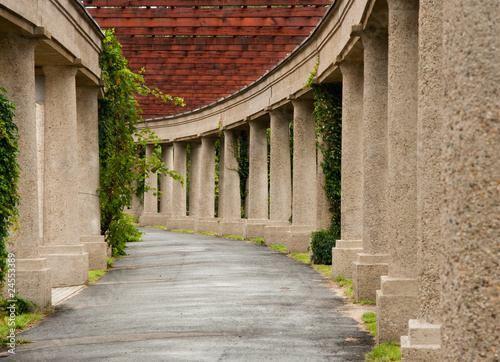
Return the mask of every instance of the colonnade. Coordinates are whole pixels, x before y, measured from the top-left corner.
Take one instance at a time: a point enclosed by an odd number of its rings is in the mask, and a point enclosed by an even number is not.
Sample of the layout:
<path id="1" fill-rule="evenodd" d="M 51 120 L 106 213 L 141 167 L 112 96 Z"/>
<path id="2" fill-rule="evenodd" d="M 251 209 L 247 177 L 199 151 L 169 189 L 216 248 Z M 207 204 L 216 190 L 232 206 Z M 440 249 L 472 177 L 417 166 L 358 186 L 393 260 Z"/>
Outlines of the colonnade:
<path id="1" fill-rule="evenodd" d="M 289 58 L 255 85 L 218 103 L 185 115 L 147 121 L 147 127 L 154 130 L 167 142 L 174 145 L 174 168 L 185 163 L 184 142 L 203 142 L 203 134 L 214 134 L 222 119 L 224 159 L 220 206 L 222 218 L 219 224 L 214 220 L 210 231 L 264 237 L 266 243 L 287 244 L 288 251 L 306 251 L 308 244 L 306 235 L 322 226 L 325 210 L 315 151 L 310 93 L 301 87 L 316 57 L 320 59 L 316 82 L 342 82 L 342 205 L 341 236 L 332 252 L 332 276 L 353 278 L 354 299 L 377 301 L 377 342 L 401 341 L 403 360 L 421 361 L 460 360 L 497 360 L 500 337 L 497 320 L 499 289 L 499 190 L 500 168 L 498 150 L 500 144 L 498 83 L 500 67 L 493 59 L 498 55 L 500 14 L 494 5 L 478 1 L 451 0 L 447 1 L 404 0 L 338 1 L 315 33 Z M 233 131 L 250 132 L 250 174 L 248 188 L 248 220 L 239 219 L 238 181 L 230 151 L 235 138 Z M 185 228 L 198 229 L 197 218 L 185 214 L 185 194 L 180 187 L 174 185 L 172 212 L 182 215 Z M 267 206 L 266 127 L 270 127 L 271 146 L 269 212 Z M 289 171 L 288 123 L 294 118 L 293 175 Z M 167 227 L 180 227 L 179 219 L 166 219 Z M 175 164 L 177 145 L 181 159 Z M 143 224 L 155 221 L 142 219 Z M 293 214 L 291 224 L 286 220 Z"/>
<path id="2" fill-rule="evenodd" d="M 181 187 L 180 182 L 164 177 L 160 183 L 161 195 L 159 201 L 157 191 L 152 189 L 144 195 L 144 210 L 139 219 L 141 225 L 163 225 L 171 229 L 188 229 L 200 232 L 212 232 L 222 235 L 241 235 L 246 238 L 263 238 L 266 243 L 285 243 L 289 252 L 307 252 L 310 242 L 311 232 L 319 228 L 328 228 L 330 223 L 329 205 L 324 190 L 324 175 L 320 164 L 322 159 L 317 160 L 316 132 L 312 99 L 296 99 L 292 98 L 284 105 L 275 109 L 268 108 L 260 118 L 249 122 L 245 127 L 223 127 L 221 134 L 198 135 L 190 139 L 161 143 L 162 158 L 167 166 L 177 171 L 185 178 L 186 174 L 186 146 L 190 145 L 189 209 L 187 205 L 187 187 Z M 242 131 L 248 134 L 249 173 L 247 182 L 248 186 L 244 214 L 248 217 L 242 217 L 242 201 L 240 193 L 240 180 L 237 157 L 239 135 Z M 220 142 L 218 215 L 215 215 L 215 143 L 218 138 Z M 147 178 L 148 186 L 158 189 L 158 179 L 156 173 L 150 173 Z M 293 161 L 290 150 L 290 125 L 293 121 Z M 146 145 L 146 155 L 152 154 L 154 145 Z M 268 167 L 268 130 L 269 128 L 270 158 Z"/>
<path id="3" fill-rule="evenodd" d="M 81 285 L 87 282 L 89 269 L 106 269 L 107 245 L 100 233 L 100 208 L 97 190 L 99 183 L 99 170 L 97 104 L 100 87 L 98 61 L 101 48 L 102 33 L 79 3 L 67 0 L 38 12 L 15 3 L 2 5 L 0 15 L 5 25 L 0 32 L 0 86 L 7 91 L 6 97 L 16 105 L 14 120 L 19 130 L 19 151 L 18 161 L 20 165 L 19 193 L 20 197 L 18 230 L 11 232 L 9 251 L 14 253 L 16 261 L 15 278 L 15 289 L 19 296 L 32 301 L 42 309 L 51 305 L 51 287 Z M 82 34 L 74 31 L 75 22 L 88 33 Z M 66 8 L 64 15 L 59 11 Z"/>

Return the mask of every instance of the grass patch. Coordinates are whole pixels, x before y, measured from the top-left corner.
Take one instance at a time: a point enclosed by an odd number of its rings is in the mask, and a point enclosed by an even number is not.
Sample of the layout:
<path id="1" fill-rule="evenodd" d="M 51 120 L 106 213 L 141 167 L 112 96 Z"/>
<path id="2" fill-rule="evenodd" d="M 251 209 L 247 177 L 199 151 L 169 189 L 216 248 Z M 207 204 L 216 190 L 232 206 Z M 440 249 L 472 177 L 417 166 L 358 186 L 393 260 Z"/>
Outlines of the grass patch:
<path id="1" fill-rule="evenodd" d="M 367 361 L 380 362 L 384 362 L 401 361 L 401 348 L 399 343 L 395 342 L 391 342 L 389 343 L 383 343 L 374 348 L 371 352 L 366 355 L 365 360 Z"/>
<path id="2" fill-rule="evenodd" d="M 356 301 L 353 301 L 353 304 L 362 304 L 362 305 L 366 304 L 375 305 L 376 303 L 375 301 L 367 300 L 360 300 Z"/>
<path id="3" fill-rule="evenodd" d="M 116 259 L 113 257 L 108 257 L 107 260 L 107 267 L 108 269 L 112 268 L 114 263 Z"/>
<path id="4" fill-rule="evenodd" d="M 219 236 L 219 234 L 214 232 L 199 232 L 196 234 L 211 236 Z"/>
<path id="5" fill-rule="evenodd" d="M 88 283 L 91 284 L 97 282 L 98 279 L 104 275 L 105 275 L 108 270 L 106 269 L 104 270 L 90 270 L 89 273 L 89 279 Z"/>
<path id="6" fill-rule="evenodd" d="M 194 231 L 193 230 L 179 229 L 171 229 L 173 230 L 169 230 L 169 231 L 181 233 L 194 233 Z"/>
<path id="7" fill-rule="evenodd" d="M 332 265 L 316 264 L 311 265 L 318 271 L 325 276 L 330 279 L 332 278 Z"/>
<path id="8" fill-rule="evenodd" d="M 16 335 L 21 331 L 25 329 L 30 327 L 44 318 L 48 314 L 53 311 L 49 310 L 45 313 L 38 311 L 31 313 L 21 314 L 15 317 L 14 324 L 15 325 L 9 326 L 9 317 L 5 317 L 0 320 L 0 341 L 1 347 L 7 347 L 9 342 L 8 336 L 10 335 L 10 329 L 15 327 L 16 331 Z M 16 344 L 20 344 L 31 343 L 27 340 L 20 340 L 16 339 Z"/>
<path id="9" fill-rule="evenodd" d="M 372 336 L 375 337 L 376 335 L 376 313 L 372 312 L 366 312 L 368 313 L 364 313 L 362 317 L 364 321 L 367 325 L 367 328 Z"/>
<path id="10" fill-rule="evenodd" d="M 151 226 L 147 226 L 145 227 L 149 228 L 164 230 L 168 230 L 166 226 L 157 225 L 153 225 Z"/>
<path id="11" fill-rule="evenodd" d="M 249 238 L 251 239 L 247 239 L 250 241 L 257 244 L 264 244 L 264 238 Z"/>
<path id="12" fill-rule="evenodd" d="M 309 264 L 310 262 L 309 254 L 307 253 L 291 253 L 290 256 L 291 257 L 294 259 L 306 264 Z"/>
<path id="13" fill-rule="evenodd" d="M 243 236 L 241 235 L 222 235 L 222 238 L 236 240 L 244 240 Z"/>
<path id="14" fill-rule="evenodd" d="M 274 245 L 270 245 L 269 248 L 270 248 L 277 251 L 282 253 L 286 253 L 286 245 L 282 245 L 276 244 Z"/>
<path id="15" fill-rule="evenodd" d="M 344 295 L 345 295 L 350 298 L 354 297 L 353 296 L 353 288 L 352 279 L 350 279 L 342 277 L 338 277 L 334 279 L 333 280 L 338 283 L 340 287 L 345 287 L 344 291 Z"/>

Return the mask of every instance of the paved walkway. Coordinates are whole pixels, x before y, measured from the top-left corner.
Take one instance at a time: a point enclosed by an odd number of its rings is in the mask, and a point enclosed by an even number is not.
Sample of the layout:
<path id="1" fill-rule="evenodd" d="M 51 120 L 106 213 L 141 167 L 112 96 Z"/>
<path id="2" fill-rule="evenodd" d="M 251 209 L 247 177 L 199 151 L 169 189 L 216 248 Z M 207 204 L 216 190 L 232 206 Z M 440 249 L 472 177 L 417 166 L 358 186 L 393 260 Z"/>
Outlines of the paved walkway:
<path id="1" fill-rule="evenodd" d="M 200 235 L 174 233 L 149 228 L 143 242 L 130 244 L 129 256 L 116 261 L 115 268 L 97 282 L 59 305 L 55 312 L 38 326 L 20 335 L 34 343 L 17 346 L 15 355 L 8 358 L 14 361 L 294 361 L 348 361 L 361 360 L 373 343 L 371 337 L 358 329 L 355 320 L 341 316 L 338 312 L 343 303 L 332 290 L 322 285 L 325 280 L 312 268 L 261 245 Z"/>

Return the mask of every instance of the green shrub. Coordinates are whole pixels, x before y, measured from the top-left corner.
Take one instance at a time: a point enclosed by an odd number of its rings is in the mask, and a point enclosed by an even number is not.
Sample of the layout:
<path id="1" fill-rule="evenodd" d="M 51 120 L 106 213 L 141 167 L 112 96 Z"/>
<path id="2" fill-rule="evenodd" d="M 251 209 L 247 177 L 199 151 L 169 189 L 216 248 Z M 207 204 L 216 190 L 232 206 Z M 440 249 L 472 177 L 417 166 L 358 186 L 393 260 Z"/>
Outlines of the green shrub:
<path id="1" fill-rule="evenodd" d="M 312 232 L 311 239 L 311 249 L 312 253 L 311 260 L 312 263 L 317 264 L 332 265 L 332 249 L 335 245 L 337 235 L 329 231 L 323 229 L 319 231 Z"/>
<path id="2" fill-rule="evenodd" d="M 30 309 L 35 309 L 39 307 L 36 304 L 26 299 L 16 296 L 14 298 L 8 299 L 4 299 L 0 300 L 0 308 L 1 314 L 6 315 L 10 314 L 10 310 L 6 308 L 14 304 L 15 306 L 15 315 L 28 314 L 30 311 Z"/>

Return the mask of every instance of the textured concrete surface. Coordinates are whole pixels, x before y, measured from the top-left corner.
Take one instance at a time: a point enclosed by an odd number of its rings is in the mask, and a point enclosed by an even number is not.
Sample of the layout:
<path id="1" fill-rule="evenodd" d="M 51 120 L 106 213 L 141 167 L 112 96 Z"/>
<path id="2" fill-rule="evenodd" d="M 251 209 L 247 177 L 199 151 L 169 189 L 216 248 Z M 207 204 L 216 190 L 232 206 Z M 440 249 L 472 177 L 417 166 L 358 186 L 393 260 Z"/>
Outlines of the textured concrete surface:
<path id="1" fill-rule="evenodd" d="M 333 291 L 323 285 L 326 280 L 310 267 L 260 245 L 199 235 L 172 233 L 160 230 L 149 230 L 144 242 L 132 244 L 128 251 L 131 255 L 117 261 L 114 269 L 96 283 L 61 304 L 56 311 L 38 326 L 21 335 L 34 343 L 17 346 L 13 361 L 64 361 L 70 359 L 76 361 L 264 361 L 338 361 L 363 360 L 363 356 L 372 346 L 372 337 L 358 329 L 355 320 L 338 315 L 343 304 Z"/>

